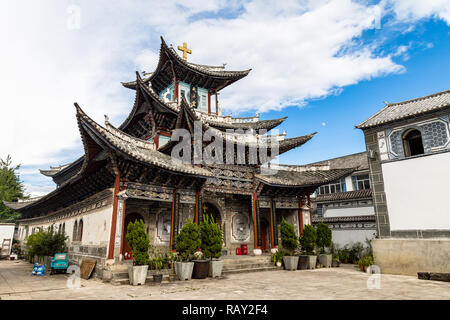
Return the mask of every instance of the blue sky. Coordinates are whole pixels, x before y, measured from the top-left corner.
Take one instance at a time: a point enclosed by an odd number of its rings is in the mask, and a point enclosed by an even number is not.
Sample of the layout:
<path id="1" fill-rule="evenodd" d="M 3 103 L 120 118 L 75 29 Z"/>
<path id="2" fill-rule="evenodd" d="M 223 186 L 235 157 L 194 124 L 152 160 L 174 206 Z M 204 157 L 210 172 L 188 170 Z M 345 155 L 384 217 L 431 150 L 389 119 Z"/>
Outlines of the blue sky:
<path id="1" fill-rule="evenodd" d="M 305 145 L 280 156 L 280 163 L 304 164 L 362 151 L 365 147 L 362 132 L 353 127 L 383 107 L 383 101 L 396 102 L 450 89 L 450 58 L 450 2 L 442 0 L 384 0 L 376 1 L 352 0 L 220 1 L 136 1 L 131 6 L 127 1 L 44 0 L 38 4 L 32 0 L 9 4 L 0 11 L 0 35 L 8 43 L 3 52 L 1 61 L 2 113 L 8 121 L 2 123 L 0 134 L 5 137 L 0 145 L 0 158 L 10 154 L 16 163 L 22 163 L 21 178 L 32 196 L 45 194 L 55 188 L 51 180 L 39 174 L 38 169 L 70 162 L 79 157 L 83 151 L 76 122 L 73 102 L 77 101 L 86 112 L 99 123 L 103 123 L 103 115 L 108 114 L 113 124 L 118 125 L 125 119 L 133 104 L 134 92 L 122 87 L 119 82 L 133 80 L 135 71 L 153 71 L 157 64 L 161 35 L 174 47 L 186 41 L 194 53 L 187 58 L 196 63 L 218 65 L 226 63 L 229 70 L 253 69 L 246 78 L 223 90 L 219 98 L 225 114 L 232 113 L 237 116 L 249 116 L 259 112 L 262 119 L 289 117 L 278 129 L 287 131 L 288 138 L 318 131 L 317 135 Z"/>

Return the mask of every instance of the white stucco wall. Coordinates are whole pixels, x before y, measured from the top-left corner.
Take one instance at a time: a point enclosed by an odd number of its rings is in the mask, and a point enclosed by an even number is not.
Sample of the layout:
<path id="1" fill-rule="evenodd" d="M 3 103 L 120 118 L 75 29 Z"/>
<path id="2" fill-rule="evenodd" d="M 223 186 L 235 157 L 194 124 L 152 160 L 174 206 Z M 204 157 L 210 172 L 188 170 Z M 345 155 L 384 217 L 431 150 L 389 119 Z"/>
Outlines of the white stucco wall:
<path id="1" fill-rule="evenodd" d="M 374 207 L 372 206 L 368 206 L 366 207 L 344 208 L 332 208 L 326 209 L 325 214 L 324 212 L 324 217 L 341 217 L 356 216 L 369 215 L 373 215 L 374 213 Z"/>
<path id="2" fill-rule="evenodd" d="M 86 245 L 101 245 L 109 242 L 112 211 L 112 204 L 110 205 L 93 210 L 85 214 L 70 218 L 62 219 L 54 223 L 54 231 L 58 231 L 59 226 L 61 223 L 61 227 L 65 222 L 65 232 L 68 237 L 69 242 L 73 242 L 73 229 L 76 220 L 78 224 L 81 219 L 83 219 L 83 234 L 81 244 Z M 44 231 L 49 229 L 52 223 L 35 223 L 33 224 L 28 224 L 29 230 L 29 236 L 33 227 L 43 227 Z M 25 240 L 25 225 L 20 225 L 19 230 L 20 240 Z"/>
<path id="3" fill-rule="evenodd" d="M 375 229 L 370 229 L 366 230 L 332 230 L 332 241 L 340 247 L 343 247 L 348 244 L 349 245 L 356 242 L 360 242 L 365 245 L 365 240 L 367 239 L 371 240 L 375 237 L 376 231 Z"/>
<path id="4" fill-rule="evenodd" d="M 399 161 L 395 161 L 382 164 L 383 175 L 390 225 L 391 230 L 412 230 L 417 229 L 421 230 L 432 229 L 450 229 L 450 207 L 449 194 L 450 172 L 450 152 Z"/>

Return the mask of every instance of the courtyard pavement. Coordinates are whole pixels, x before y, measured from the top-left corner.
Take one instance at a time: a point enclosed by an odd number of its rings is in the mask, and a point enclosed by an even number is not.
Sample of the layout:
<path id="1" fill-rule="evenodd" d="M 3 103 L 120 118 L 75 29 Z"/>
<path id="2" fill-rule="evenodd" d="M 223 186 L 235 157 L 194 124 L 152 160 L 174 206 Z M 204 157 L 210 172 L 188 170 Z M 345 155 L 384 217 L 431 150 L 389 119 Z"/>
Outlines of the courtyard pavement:
<path id="1" fill-rule="evenodd" d="M 368 289 L 367 282 L 370 275 L 362 272 L 351 265 L 346 265 L 336 268 L 309 270 L 287 271 L 282 270 L 262 272 L 235 274 L 227 275 L 219 279 L 209 279 L 169 282 L 164 280 L 162 284 L 155 285 L 151 281 L 142 286 L 135 287 L 128 285 L 115 286 L 95 279 L 86 280 L 81 279 L 81 288 L 70 289 L 66 286 L 69 275 L 62 274 L 39 276 L 31 276 L 32 264 L 22 261 L 0 261 L 0 300 L 14 299 L 89 300 L 101 299 L 114 300 L 147 299 L 170 300 L 168 299 L 241 300 L 253 299 L 257 300 L 274 299 L 278 300 L 301 299 L 315 300 L 324 299 L 374 299 L 378 300 L 391 299 L 429 299 L 450 300 L 450 283 L 426 280 L 420 280 L 412 276 L 391 275 L 381 274 L 380 289 Z"/>

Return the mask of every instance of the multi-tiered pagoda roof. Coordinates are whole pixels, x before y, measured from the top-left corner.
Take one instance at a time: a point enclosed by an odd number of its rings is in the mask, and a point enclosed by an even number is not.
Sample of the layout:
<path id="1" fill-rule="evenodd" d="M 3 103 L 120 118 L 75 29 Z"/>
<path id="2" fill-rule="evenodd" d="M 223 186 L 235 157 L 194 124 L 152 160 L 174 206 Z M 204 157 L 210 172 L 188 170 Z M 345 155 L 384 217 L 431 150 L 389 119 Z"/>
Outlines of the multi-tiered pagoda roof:
<path id="1" fill-rule="evenodd" d="M 19 210 L 25 218 L 47 213 L 80 201 L 106 188 L 111 188 L 118 171 L 124 181 L 164 187 L 194 189 L 209 188 L 221 192 L 250 194 L 254 192 L 291 195 L 311 193 L 319 186 L 341 178 L 354 170 L 350 168 L 333 170 L 323 166 L 278 166 L 276 174 L 264 175 L 261 171 L 261 166 L 265 165 L 278 154 L 267 153 L 267 161 L 250 162 L 248 151 L 252 143 L 256 143 L 256 149 L 261 153 L 259 141 L 274 139 L 278 142 L 280 154 L 300 146 L 309 141 L 315 133 L 306 134 L 300 137 L 286 138 L 286 133 L 274 136 L 260 134 L 256 131 L 262 129 L 269 131 L 287 119 L 260 120 L 259 116 L 244 118 L 225 116 L 201 108 L 201 99 L 198 92 L 207 92 L 209 105 L 211 96 L 232 83 L 248 75 L 251 70 L 237 71 L 227 71 L 224 66 L 219 67 L 194 64 L 183 60 L 161 37 L 161 46 L 158 66 L 154 72 L 143 78 L 137 72 L 135 81 L 123 83 L 124 86 L 135 90 L 135 101 L 130 113 L 122 124 L 116 128 L 106 120 L 104 127 L 95 122 L 76 104 L 76 116 L 84 147 L 84 155 L 71 163 L 41 171 L 41 173 L 53 179 L 58 188 L 42 198 L 23 206 Z M 175 129 L 185 129 L 193 133 L 195 122 L 200 123 L 202 132 L 211 131 L 223 139 L 224 146 L 228 143 L 233 144 L 233 150 L 245 149 L 245 164 L 228 164 L 208 165 L 204 163 L 196 165 L 171 161 L 170 154 L 176 143 L 169 138 Z M 252 134 L 237 132 L 230 135 L 228 129 L 246 130 Z M 158 142 L 165 136 L 165 145 Z M 180 90 L 179 85 L 184 85 L 184 91 Z"/>

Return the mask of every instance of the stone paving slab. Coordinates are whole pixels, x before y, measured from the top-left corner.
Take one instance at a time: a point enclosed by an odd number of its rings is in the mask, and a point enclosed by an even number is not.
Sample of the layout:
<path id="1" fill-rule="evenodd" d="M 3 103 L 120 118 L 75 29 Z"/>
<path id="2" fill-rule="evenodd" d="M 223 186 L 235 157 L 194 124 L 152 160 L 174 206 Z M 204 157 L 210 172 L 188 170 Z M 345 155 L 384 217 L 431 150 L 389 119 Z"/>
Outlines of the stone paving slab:
<path id="1" fill-rule="evenodd" d="M 253 299 L 257 300 L 274 299 L 293 300 L 308 299 L 374 299 L 378 300 L 391 299 L 431 299 L 450 300 L 450 283 L 426 280 L 420 280 L 416 277 L 408 276 L 381 274 L 380 289 L 367 289 L 367 280 L 370 275 L 357 270 L 354 266 L 348 265 L 338 268 L 332 268 L 309 270 L 260 272 L 240 274 L 231 274 L 218 279 L 195 279 L 188 281 L 165 282 L 156 285 L 151 282 L 135 287 L 129 285 L 115 286 L 96 279 L 85 280 L 81 278 L 81 288 L 69 289 L 66 284 L 69 276 L 63 274 L 39 276 L 30 276 L 32 265 L 23 261 L 0 261 L 0 299 L 44 299 L 93 300 L 97 299 L 116 300 L 174 299 L 235 300 Z"/>

